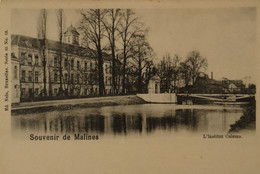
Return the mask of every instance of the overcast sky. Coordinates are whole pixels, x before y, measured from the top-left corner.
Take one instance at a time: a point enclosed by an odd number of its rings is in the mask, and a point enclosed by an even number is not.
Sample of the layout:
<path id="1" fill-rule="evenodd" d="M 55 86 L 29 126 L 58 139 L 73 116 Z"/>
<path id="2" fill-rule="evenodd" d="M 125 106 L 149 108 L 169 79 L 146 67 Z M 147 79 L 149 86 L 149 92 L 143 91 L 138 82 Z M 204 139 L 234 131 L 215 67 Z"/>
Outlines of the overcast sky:
<path id="1" fill-rule="evenodd" d="M 209 75 L 212 70 L 215 79 L 220 79 L 224 77 L 231 79 L 242 79 L 247 76 L 251 76 L 251 81 L 255 81 L 257 67 L 256 32 L 256 8 L 196 8 L 190 9 L 181 8 L 177 9 L 141 9 L 136 10 L 137 15 L 141 17 L 149 31 L 148 40 L 155 51 L 159 59 L 167 52 L 173 55 L 178 54 L 184 60 L 189 52 L 193 50 L 199 50 L 203 56 L 207 58 L 209 66 L 207 72 Z M 37 21 L 39 14 L 39 10 L 19 9 L 12 10 L 11 28 L 13 34 L 20 34 L 35 37 L 37 36 Z M 53 9 L 48 11 L 47 35 L 49 39 L 58 40 L 56 14 Z M 76 26 L 78 18 L 78 13 L 74 10 L 65 10 L 65 26 L 72 24 Z"/>

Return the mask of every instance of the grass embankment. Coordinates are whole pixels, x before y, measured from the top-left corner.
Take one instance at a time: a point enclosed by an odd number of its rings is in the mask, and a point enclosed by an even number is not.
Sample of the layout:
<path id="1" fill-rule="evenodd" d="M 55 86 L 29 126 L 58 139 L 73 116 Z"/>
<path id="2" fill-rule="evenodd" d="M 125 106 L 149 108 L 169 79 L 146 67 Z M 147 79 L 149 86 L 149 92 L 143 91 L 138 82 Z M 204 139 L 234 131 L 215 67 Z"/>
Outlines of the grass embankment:
<path id="1" fill-rule="evenodd" d="M 237 122 L 236 120 L 236 123 L 232 125 L 229 126 L 231 127 L 229 131 L 230 132 L 238 132 L 244 130 L 255 130 L 256 128 L 256 108 L 255 103 L 256 102 L 252 103 L 248 106 L 245 107 L 244 110 L 243 114 Z"/>
<path id="2" fill-rule="evenodd" d="M 29 113 L 52 111 L 61 110 L 67 110 L 85 108 L 90 108 L 108 106 L 126 105 L 145 104 L 146 102 L 142 99 L 134 95 L 132 96 L 122 96 L 102 97 L 90 98 L 82 99 L 78 99 L 58 100 L 52 101 L 36 102 L 20 103 L 19 105 L 12 107 L 12 115 L 26 114 Z"/>

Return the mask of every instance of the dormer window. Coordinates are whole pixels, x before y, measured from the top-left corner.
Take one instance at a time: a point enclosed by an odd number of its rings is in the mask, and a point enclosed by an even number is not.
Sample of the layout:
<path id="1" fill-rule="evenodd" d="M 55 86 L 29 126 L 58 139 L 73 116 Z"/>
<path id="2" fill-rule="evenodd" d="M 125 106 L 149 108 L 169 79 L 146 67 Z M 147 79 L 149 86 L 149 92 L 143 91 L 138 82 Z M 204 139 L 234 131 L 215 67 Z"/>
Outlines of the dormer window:
<path id="1" fill-rule="evenodd" d="M 28 65 L 32 65 L 32 55 L 30 54 L 28 54 Z"/>
<path id="2" fill-rule="evenodd" d="M 39 64 L 39 60 L 38 55 L 35 55 L 35 65 L 38 66 Z"/>
<path id="3" fill-rule="evenodd" d="M 54 67 L 57 67 L 58 65 L 58 58 L 56 57 L 54 57 Z"/>

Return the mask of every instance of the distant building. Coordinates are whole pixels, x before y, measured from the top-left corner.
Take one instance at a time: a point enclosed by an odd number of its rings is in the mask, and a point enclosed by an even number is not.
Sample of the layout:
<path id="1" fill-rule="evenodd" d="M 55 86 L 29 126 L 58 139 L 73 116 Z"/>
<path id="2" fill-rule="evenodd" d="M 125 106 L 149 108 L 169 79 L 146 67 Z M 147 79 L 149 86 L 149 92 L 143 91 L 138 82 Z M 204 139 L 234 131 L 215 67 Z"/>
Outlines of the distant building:
<path id="1" fill-rule="evenodd" d="M 243 80 L 230 80 L 226 78 L 225 78 L 222 80 L 214 80 L 213 78 L 209 78 L 206 74 L 204 75 L 202 77 L 202 75 L 197 78 L 195 82 L 191 92 L 202 93 L 243 93 L 245 90 L 245 86 L 242 81 Z"/>
<path id="2" fill-rule="evenodd" d="M 64 41 L 62 45 L 62 60 L 61 64 L 62 68 L 62 88 L 69 96 L 80 96 L 97 95 L 99 90 L 98 85 L 97 55 L 95 51 L 90 49 L 79 46 L 79 34 L 75 28 L 71 25 L 64 34 Z M 14 88 L 13 90 L 20 94 L 14 93 L 12 102 L 19 102 L 17 98 L 23 99 L 38 98 L 43 96 L 43 58 L 41 50 L 41 40 L 35 38 L 19 35 L 11 35 L 12 65 L 13 71 L 18 71 L 17 78 L 13 79 L 12 84 Z M 46 88 L 48 96 L 57 96 L 60 85 L 59 71 L 60 67 L 59 56 L 60 45 L 58 41 L 47 40 L 46 41 L 46 48 L 45 52 L 46 58 Z M 104 64 L 103 66 L 104 70 L 104 77 L 105 89 L 107 94 L 111 94 L 111 86 L 112 82 L 111 77 L 111 60 L 109 55 L 103 52 Z M 15 87 L 14 85 L 19 85 Z"/>
<path id="3" fill-rule="evenodd" d="M 224 89 L 224 90 L 226 93 L 230 92 L 232 93 L 237 92 L 241 92 L 245 89 L 245 85 L 244 85 L 242 80 L 230 80 L 226 78 L 225 77 L 222 81 L 223 84 L 225 88 Z"/>

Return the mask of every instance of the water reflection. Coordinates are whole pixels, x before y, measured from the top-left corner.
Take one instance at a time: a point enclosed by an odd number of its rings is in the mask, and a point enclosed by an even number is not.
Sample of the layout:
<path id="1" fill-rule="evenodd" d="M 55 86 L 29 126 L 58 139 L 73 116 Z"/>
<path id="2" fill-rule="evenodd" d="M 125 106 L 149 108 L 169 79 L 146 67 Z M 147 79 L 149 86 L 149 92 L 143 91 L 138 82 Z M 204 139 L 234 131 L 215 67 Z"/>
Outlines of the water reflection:
<path id="1" fill-rule="evenodd" d="M 242 114 L 242 108 L 228 108 L 221 106 L 207 107 L 189 106 L 167 105 L 145 104 L 147 105 L 125 106 L 118 106 L 89 109 L 83 109 L 67 111 L 60 111 L 32 114 L 12 116 L 12 130 L 20 132 L 25 132 L 56 133 L 71 133 L 106 134 L 119 134 L 126 135 L 130 133 L 147 134 L 151 133 L 157 130 L 161 130 L 179 132 L 183 130 L 193 132 L 227 132 L 232 124 L 239 119 Z"/>

